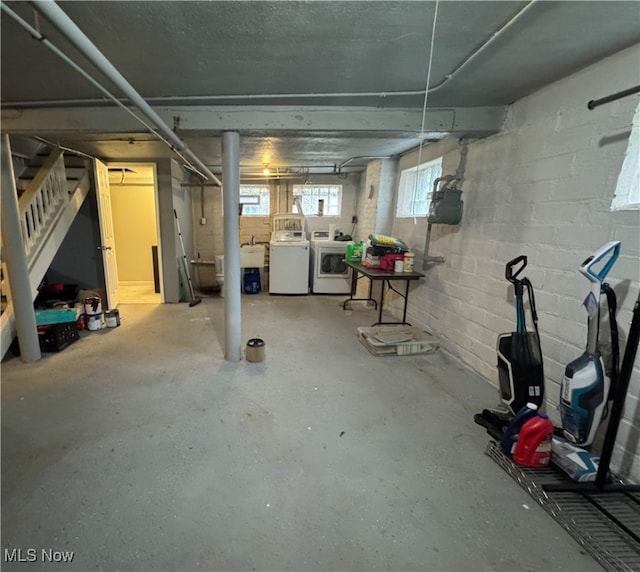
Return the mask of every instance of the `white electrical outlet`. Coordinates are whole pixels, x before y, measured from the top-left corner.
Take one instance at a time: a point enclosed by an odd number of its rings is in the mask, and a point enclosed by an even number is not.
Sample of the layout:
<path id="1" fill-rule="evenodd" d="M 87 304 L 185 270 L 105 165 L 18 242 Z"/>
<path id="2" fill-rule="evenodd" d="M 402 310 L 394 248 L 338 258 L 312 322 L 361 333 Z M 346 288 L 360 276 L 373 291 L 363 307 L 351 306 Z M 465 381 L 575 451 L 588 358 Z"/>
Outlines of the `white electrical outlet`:
<path id="1" fill-rule="evenodd" d="M 203 216 L 200 220 L 200 224 L 202 225 L 206 225 L 207 219 L 204 217 Z"/>

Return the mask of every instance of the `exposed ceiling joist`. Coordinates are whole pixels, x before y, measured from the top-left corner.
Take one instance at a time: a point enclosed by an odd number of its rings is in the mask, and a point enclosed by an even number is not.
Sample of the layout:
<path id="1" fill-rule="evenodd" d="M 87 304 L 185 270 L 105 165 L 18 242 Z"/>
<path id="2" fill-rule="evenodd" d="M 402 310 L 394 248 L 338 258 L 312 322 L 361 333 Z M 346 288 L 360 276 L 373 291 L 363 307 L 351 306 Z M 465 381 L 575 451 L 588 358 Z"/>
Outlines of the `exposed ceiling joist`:
<path id="1" fill-rule="evenodd" d="M 371 136 L 406 136 L 415 137 L 421 133 L 422 111 L 415 109 L 383 109 L 363 107 L 306 107 L 262 106 L 258 107 L 199 106 L 195 107 L 168 107 L 156 108 L 157 113 L 169 124 L 174 124 L 177 134 L 194 135 L 231 130 L 254 134 L 265 134 L 317 132 L 365 133 Z M 2 109 L 3 128 L 15 133 L 130 133 L 142 132 L 140 125 L 130 116 L 117 109 L 100 107 L 94 108 L 20 109 Z M 425 137 L 450 135 L 471 136 L 484 136 L 501 130 L 506 108 L 499 106 L 494 107 L 448 108 L 429 109 L 426 115 L 424 133 Z"/>

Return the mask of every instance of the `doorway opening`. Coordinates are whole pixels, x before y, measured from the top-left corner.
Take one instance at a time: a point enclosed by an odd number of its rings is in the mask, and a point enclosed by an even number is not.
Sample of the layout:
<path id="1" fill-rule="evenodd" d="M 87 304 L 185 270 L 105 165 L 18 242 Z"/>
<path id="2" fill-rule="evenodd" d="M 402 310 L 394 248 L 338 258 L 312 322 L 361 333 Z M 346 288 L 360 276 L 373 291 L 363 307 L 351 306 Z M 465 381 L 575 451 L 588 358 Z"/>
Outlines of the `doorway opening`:
<path id="1" fill-rule="evenodd" d="M 156 172 L 155 164 L 145 163 L 110 163 L 108 166 L 112 213 L 117 266 L 119 299 L 120 303 L 143 304 L 159 304 L 163 302 L 159 246 L 159 235 Z"/>

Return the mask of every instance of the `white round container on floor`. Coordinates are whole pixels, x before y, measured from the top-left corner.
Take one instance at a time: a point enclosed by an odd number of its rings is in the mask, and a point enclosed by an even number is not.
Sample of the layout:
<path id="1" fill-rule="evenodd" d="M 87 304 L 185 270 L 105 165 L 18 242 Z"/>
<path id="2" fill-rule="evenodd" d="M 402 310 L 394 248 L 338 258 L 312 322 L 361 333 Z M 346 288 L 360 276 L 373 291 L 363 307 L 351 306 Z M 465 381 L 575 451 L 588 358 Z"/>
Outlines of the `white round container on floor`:
<path id="1" fill-rule="evenodd" d="M 107 328 L 111 328 L 120 326 L 119 310 L 115 309 L 113 310 L 109 310 L 105 312 L 105 320 Z"/>
<path id="2" fill-rule="evenodd" d="M 84 299 L 85 314 L 90 315 L 102 315 L 102 308 L 101 301 L 100 297 L 96 296 L 89 296 Z"/>
<path id="3" fill-rule="evenodd" d="M 87 325 L 87 329 L 91 331 L 96 331 L 102 329 L 102 314 L 87 314 L 86 317 Z"/>

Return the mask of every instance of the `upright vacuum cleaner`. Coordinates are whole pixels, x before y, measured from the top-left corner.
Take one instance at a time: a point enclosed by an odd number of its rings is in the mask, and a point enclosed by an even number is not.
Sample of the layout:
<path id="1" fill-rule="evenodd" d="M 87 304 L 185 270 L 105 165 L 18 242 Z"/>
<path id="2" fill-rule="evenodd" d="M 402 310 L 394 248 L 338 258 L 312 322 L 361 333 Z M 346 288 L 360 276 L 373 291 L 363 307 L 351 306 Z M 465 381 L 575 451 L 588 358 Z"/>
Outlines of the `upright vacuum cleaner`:
<path id="1" fill-rule="evenodd" d="M 564 437 L 571 443 L 585 448 L 591 445 L 601 422 L 606 415 L 607 404 L 615 388 L 618 369 L 619 354 L 617 325 L 615 316 L 616 310 L 616 298 L 612 288 L 603 281 L 619 256 L 621 242 L 615 241 L 606 244 L 581 264 L 580 271 L 591 283 L 591 289 L 584 302 L 588 315 L 588 330 L 586 350 L 582 355 L 567 365 L 561 386 L 560 399 L 560 410 Z M 600 298 L 602 293 L 606 294 L 609 310 L 611 338 L 611 366 L 607 376 L 602 356 L 598 348 L 600 317 Z"/>
<path id="2" fill-rule="evenodd" d="M 631 524 L 627 525 L 623 522 L 624 518 L 618 518 L 611 512 L 613 504 L 606 504 L 606 493 L 613 493 L 624 494 L 623 501 L 635 500 L 636 504 L 640 502 L 637 496 L 633 496 L 629 493 L 640 493 L 640 485 L 623 483 L 618 479 L 611 479 L 609 472 L 610 465 L 621 420 L 640 339 L 640 293 L 633 308 L 633 316 L 629 330 L 627 341 L 616 385 L 612 387 L 612 397 L 610 417 L 595 477 L 591 482 L 580 482 L 543 484 L 542 489 L 548 493 L 565 493 L 570 492 L 577 493 L 589 499 L 589 502 L 607 518 L 611 520 L 636 542 L 640 543 L 640 533 L 637 528 L 631 529 Z M 624 510 L 625 504 L 620 505 Z M 626 512 L 626 516 L 632 513 Z M 622 516 L 619 509 L 618 514 Z"/>
<path id="3" fill-rule="evenodd" d="M 505 278 L 514 285 L 516 312 L 516 331 L 498 335 L 497 350 L 500 397 L 515 416 L 527 403 L 533 403 L 540 407 L 544 398 L 544 374 L 538 327 L 538 322 L 533 287 L 528 278 L 517 279 L 527 264 L 527 257 L 522 255 L 506 263 Z M 524 298 L 525 289 L 528 296 L 534 331 L 527 332 Z"/>
<path id="4" fill-rule="evenodd" d="M 539 408 L 544 402 L 544 377 L 542 356 L 538 328 L 538 319 L 533 288 L 529 278 L 517 279 L 527 265 L 527 257 L 522 255 L 506 263 L 505 278 L 514 285 L 516 312 L 516 332 L 499 334 L 497 342 L 497 364 L 499 380 L 499 392 L 501 400 L 509 409 L 507 413 L 485 409 L 480 413 L 474 415 L 474 421 L 485 428 L 494 439 L 502 441 L 514 418 L 528 404 L 533 404 Z M 527 293 L 534 331 L 527 331 L 524 298 L 525 289 Z"/>

